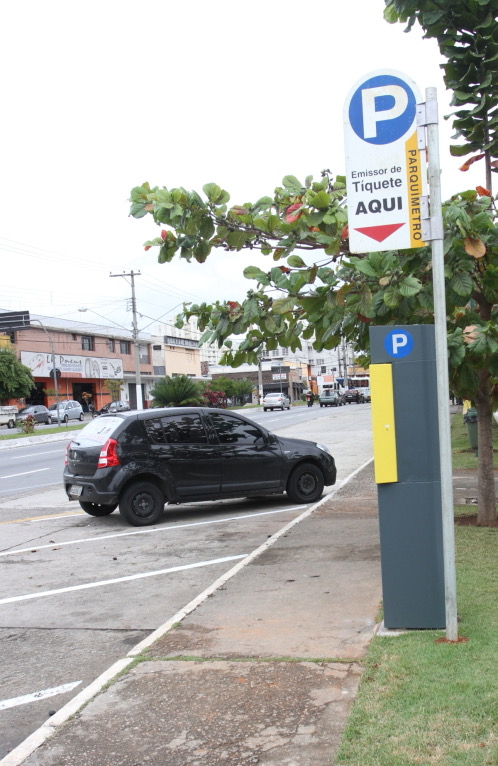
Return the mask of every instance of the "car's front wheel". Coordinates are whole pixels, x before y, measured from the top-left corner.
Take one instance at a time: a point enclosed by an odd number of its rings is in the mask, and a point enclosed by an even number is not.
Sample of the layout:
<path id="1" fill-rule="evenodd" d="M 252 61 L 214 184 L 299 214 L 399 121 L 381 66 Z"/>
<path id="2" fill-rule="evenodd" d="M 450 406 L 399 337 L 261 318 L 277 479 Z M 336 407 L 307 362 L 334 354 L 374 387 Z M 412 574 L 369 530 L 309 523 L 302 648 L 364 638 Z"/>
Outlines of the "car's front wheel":
<path id="1" fill-rule="evenodd" d="M 48 416 L 47 421 L 47 425 L 51 425 L 52 421 L 51 416 Z"/>
<path id="2" fill-rule="evenodd" d="M 322 473 L 319 468 L 310 463 L 303 463 L 296 467 L 291 474 L 289 478 L 286 491 L 291 502 L 302 503 L 314 502 L 320 498 L 322 494 L 324 486 L 324 478 Z"/>
<path id="3" fill-rule="evenodd" d="M 82 411 L 79 416 L 80 423 L 81 422 L 84 420 L 84 416 Z"/>
<path id="4" fill-rule="evenodd" d="M 165 497 L 159 488 L 151 482 L 144 481 L 140 481 L 128 486 L 122 494 L 119 504 L 119 510 L 122 517 L 129 523 L 135 526 L 144 526 L 151 525 L 157 522 L 164 511 Z"/>
<path id="5" fill-rule="evenodd" d="M 117 508 L 117 504 L 106 505 L 104 504 L 99 504 L 80 500 L 79 502 L 80 506 L 86 513 L 95 517 L 103 517 L 109 515 Z"/>

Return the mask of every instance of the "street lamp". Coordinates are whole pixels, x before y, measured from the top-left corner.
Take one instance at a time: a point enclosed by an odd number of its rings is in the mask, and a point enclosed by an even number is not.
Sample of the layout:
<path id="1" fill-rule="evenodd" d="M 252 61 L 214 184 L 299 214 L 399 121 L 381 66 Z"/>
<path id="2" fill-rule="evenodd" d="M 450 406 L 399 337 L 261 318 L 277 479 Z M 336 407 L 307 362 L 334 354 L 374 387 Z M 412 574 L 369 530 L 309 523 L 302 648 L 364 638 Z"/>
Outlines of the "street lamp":
<path id="1" fill-rule="evenodd" d="M 53 339 L 41 321 L 37 319 L 30 318 L 30 323 L 34 322 L 40 324 L 40 325 L 46 334 L 49 341 L 50 346 L 51 350 L 52 372 L 53 379 L 54 383 L 55 397 L 56 401 L 57 423 L 60 427 L 60 416 L 58 404 L 59 400 L 57 372 L 55 361 L 55 356 Z"/>

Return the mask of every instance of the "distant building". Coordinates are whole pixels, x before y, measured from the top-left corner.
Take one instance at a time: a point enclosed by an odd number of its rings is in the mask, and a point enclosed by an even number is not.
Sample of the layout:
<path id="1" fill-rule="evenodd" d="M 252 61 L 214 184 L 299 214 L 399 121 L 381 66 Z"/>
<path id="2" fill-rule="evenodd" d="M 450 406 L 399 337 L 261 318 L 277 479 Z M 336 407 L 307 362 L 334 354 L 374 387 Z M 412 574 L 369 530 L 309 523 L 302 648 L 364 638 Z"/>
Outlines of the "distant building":
<path id="1" fill-rule="evenodd" d="M 136 351 L 132 331 L 114 327 L 31 314 L 29 326 L 6 333 L 20 361 L 31 370 L 36 385 L 25 403 L 49 405 L 55 401 L 55 389 L 57 388 L 58 398 L 76 400 L 85 405 L 86 393 L 96 408 L 100 408 L 111 399 L 111 394 L 103 388 L 106 380 L 122 381 L 121 398 L 129 403 L 132 408 L 136 407 L 137 401 Z M 155 382 L 152 363 L 151 336 L 141 333 L 138 340 L 142 401 L 146 407 L 150 399 L 149 393 Z"/>

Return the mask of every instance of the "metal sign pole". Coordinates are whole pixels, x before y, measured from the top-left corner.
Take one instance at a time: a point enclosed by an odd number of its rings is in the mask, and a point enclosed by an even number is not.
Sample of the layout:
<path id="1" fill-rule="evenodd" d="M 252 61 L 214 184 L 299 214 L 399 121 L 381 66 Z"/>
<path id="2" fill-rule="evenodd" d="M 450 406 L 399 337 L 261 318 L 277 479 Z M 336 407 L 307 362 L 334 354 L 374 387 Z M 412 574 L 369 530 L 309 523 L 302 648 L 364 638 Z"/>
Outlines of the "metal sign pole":
<path id="1" fill-rule="evenodd" d="M 434 305 L 437 388 L 441 477 L 443 550 L 444 560 L 446 623 L 446 636 L 449 641 L 458 641 L 454 531 L 453 486 L 452 477 L 450 424 L 446 304 L 444 272 L 444 241 L 442 221 L 437 96 L 436 88 L 426 88 L 425 121 L 427 132 L 428 164 L 430 203 L 430 227 L 431 233 Z"/>

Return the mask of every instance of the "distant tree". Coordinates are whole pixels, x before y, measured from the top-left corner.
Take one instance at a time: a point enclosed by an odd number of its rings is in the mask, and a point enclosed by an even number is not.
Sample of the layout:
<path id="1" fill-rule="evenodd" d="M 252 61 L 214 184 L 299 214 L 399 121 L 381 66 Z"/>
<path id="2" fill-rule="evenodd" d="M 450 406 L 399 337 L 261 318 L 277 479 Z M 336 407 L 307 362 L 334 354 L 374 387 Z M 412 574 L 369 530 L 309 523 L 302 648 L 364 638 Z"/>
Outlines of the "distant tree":
<path id="1" fill-rule="evenodd" d="M 240 402 L 240 403 L 244 403 L 244 400 L 250 395 L 251 395 L 254 389 L 254 382 L 246 378 L 234 380 L 235 385 L 234 398 Z"/>
<path id="2" fill-rule="evenodd" d="M 104 390 L 110 393 L 112 401 L 116 401 L 120 400 L 123 384 L 122 380 L 116 379 L 106 379 L 103 384 Z"/>
<path id="3" fill-rule="evenodd" d="M 30 369 L 18 361 L 15 351 L 9 348 L 0 348 L 0 401 L 27 397 L 34 387 L 34 381 Z"/>
<path id="4" fill-rule="evenodd" d="M 204 402 L 202 384 L 196 382 L 184 375 L 172 377 L 167 376 L 159 380 L 151 390 L 150 393 L 154 400 L 153 406 L 157 407 L 188 406 L 201 406 Z"/>

